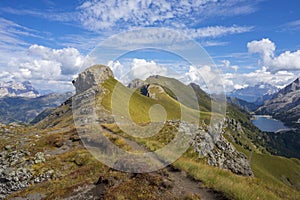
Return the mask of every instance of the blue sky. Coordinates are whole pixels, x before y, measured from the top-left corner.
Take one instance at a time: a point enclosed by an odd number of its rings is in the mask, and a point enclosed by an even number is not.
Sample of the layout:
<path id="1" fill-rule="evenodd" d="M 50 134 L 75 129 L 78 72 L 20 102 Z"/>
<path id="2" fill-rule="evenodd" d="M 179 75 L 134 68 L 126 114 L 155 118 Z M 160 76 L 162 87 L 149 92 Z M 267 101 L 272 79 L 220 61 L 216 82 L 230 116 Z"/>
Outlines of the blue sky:
<path id="1" fill-rule="evenodd" d="M 224 83 L 227 91 L 244 87 L 263 81 L 282 87 L 299 76 L 300 64 L 300 2 L 295 0 L 280 1 L 264 0 L 255 1 L 231 0 L 212 1 L 208 0 L 174 1 L 163 0 L 159 1 L 150 0 L 108 1 L 92 1 L 76 0 L 72 1 L 30 0 L 23 1 L 15 0 L 0 0 L 0 80 L 4 81 L 15 80 L 19 81 L 30 80 L 38 89 L 50 89 L 56 91 L 72 90 L 71 80 L 82 70 L 94 62 L 88 54 L 99 44 L 111 36 L 126 31 L 144 27 L 170 28 L 181 32 L 202 45 L 216 64 L 223 71 Z M 155 70 L 167 63 L 162 57 L 153 58 L 146 54 L 142 57 L 136 53 L 139 57 L 137 61 L 132 54 L 124 62 L 120 61 L 116 65 L 111 64 L 112 69 L 119 71 L 123 68 L 134 68 L 136 64 L 157 65 Z M 213 73 L 209 67 L 198 66 L 198 70 Z M 190 67 L 186 66 L 186 76 L 190 76 L 192 72 Z M 199 79 L 191 79 L 196 83 Z"/>

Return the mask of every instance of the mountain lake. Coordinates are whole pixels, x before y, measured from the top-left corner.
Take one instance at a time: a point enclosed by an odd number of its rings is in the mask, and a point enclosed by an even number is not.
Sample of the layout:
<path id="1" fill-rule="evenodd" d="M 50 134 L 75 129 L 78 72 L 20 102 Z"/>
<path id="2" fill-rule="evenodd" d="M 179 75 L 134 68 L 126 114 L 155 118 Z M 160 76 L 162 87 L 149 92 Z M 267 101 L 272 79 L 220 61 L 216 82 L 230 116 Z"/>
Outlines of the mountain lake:
<path id="1" fill-rule="evenodd" d="M 283 123 L 282 121 L 274 119 L 271 116 L 267 115 L 253 115 L 252 118 L 253 116 L 252 120 L 251 120 L 254 125 L 262 131 L 267 132 L 276 132 L 282 130 L 290 130 L 290 128 L 286 127 Z"/>

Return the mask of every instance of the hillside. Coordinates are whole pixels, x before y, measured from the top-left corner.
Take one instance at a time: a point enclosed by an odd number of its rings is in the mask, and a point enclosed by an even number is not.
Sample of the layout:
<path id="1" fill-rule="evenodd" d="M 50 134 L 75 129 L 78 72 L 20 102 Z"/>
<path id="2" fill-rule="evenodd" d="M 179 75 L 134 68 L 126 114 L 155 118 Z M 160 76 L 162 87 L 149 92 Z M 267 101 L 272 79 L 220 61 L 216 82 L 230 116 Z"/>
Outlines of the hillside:
<path id="1" fill-rule="evenodd" d="M 300 78 L 297 78 L 297 79 L 274 95 L 273 98 L 267 101 L 260 107 L 256 110 L 256 113 L 263 114 L 267 114 L 272 116 L 277 119 L 279 119 L 285 123 L 286 125 L 295 127 L 299 127 L 300 111 Z"/>
<path id="2" fill-rule="evenodd" d="M 220 121 L 213 126 L 209 126 L 210 117 L 219 114 L 210 112 L 211 99 L 195 84 L 188 86 L 174 79 L 159 76 L 149 77 L 146 81 L 146 85 L 140 84 L 136 87 L 130 88 L 126 87 L 113 78 L 113 74 L 108 67 L 96 65 L 81 73 L 73 82 L 77 93 L 53 111 L 44 119 L 34 126 L 1 125 L 0 133 L 1 138 L 0 148 L 2 149 L 0 167 L 7 170 L 1 171 L 1 195 L 10 198 L 14 197 L 56 199 L 194 199 L 299 199 L 300 179 L 300 161 L 272 155 L 266 151 L 263 135 L 251 124 L 248 114 L 240 111 L 236 106 L 228 104 L 226 118 Z M 148 170 L 156 164 L 160 164 L 162 160 L 174 156 L 174 151 L 167 151 L 167 158 L 158 153 L 149 158 L 156 162 L 149 165 L 144 161 L 132 162 L 132 158 L 116 156 L 116 149 L 106 144 L 107 140 L 122 149 L 135 155 L 142 152 L 156 152 L 178 136 L 192 135 L 191 145 L 179 159 L 167 167 L 154 172 L 144 173 L 132 173 L 139 170 Z M 147 137 L 141 137 L 152 129 L 146 129 L 149 125 L 150 119 L 158 126 L 161 121 L 165 121 L 157 133 Z M 190 99 L 186 90 L 196 92 L 196 98 Z M 106 165 L 100 162 L 96 158 L 101 160 L 103 155 L 109 157 Z M 183 112 L 187 121 L 183 123 L 179 120 Z M 135 123 L 127 124 L 129 116 Z M 172 92 L 175 87 L 182 92 Z M 126 173 L 114 169 L 123 169 Z M 135 137 L 126 130 L 140 137 Z M 148 130 L 135 132 L 135 130 Z M 139 126 L 134 129 L 134 124 Z"/>

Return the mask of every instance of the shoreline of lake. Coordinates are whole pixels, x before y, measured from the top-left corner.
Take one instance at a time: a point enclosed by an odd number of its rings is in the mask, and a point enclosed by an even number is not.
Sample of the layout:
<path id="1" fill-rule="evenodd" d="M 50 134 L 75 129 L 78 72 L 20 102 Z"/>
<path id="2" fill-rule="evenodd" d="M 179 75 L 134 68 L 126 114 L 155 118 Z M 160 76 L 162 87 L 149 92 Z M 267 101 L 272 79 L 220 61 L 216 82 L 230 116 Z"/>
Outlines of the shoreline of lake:
<path id="1" fill-rule="evenodd" d="M 258 128 L 262 131 L 267 132 L 279 132 L 291 130 L 292 129 L 286 126 L 285 126 L 283 122 L 277 119 L 272 118 L 272 116 L 268 115 L 252 115 L 251 118 L 251 122 Z"/>

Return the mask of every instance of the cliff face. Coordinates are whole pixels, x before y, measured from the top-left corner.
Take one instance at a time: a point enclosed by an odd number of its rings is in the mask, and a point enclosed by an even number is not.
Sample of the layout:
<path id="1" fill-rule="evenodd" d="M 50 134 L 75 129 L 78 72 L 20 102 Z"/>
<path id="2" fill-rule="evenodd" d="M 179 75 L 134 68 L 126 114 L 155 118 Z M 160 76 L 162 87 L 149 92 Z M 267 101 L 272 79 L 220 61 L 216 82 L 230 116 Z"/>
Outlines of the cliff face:
<path id="1" fill-rule="evenodd" d="M 192 145 L 199 156 L 207 158 L 207 164 L 229 170 L 236 174 L 248 176 L 254 176 L 250 166 L 249 162 L 246 156 L 242 153 L 236 150 L 236 148 L 229 142 L 226 139 L 223 135 L 227 127 L 231 128 L 233 120 L 229 119 L 224 120 L 226 121 L 221 122 L 210 127 L 208 127 L 207 131 L 201 130 L 201 129 L 196 132 Z M 242 131 L 239 123 L 238 125 L 236 125 L 240 127 L 237 131 L 242 132 Z"/>
<path id="2" fill-rule="evenodd" d="M 94 65 L 78 75 L 78 76 L 74 81 L 73 79 L 73 84 L 76 89 L 76 94 L 78 94 L 91 88 L 96 87 L 100 84 L 104 82 L 108 77 L 113 77 L 113 73 L 110 68 L 103 65 Z"/>
<path id="3" fill-rule="evenodd" d="M 275 118 L 282 120 L 285 124 L 292 126 L 299 126 L 300 118 L 300 78 L 298 78 L 290 84 L 275 94 L 273 98 L 267 101 L 265 101 L 264 105 L 263 105 L 257 109 L 256 113 L 262 114 L 266 114 L 271 115 Z"/>

